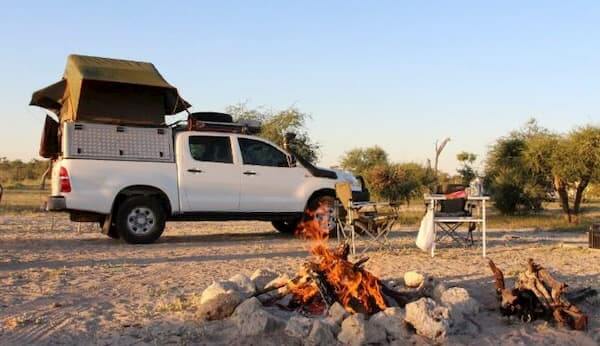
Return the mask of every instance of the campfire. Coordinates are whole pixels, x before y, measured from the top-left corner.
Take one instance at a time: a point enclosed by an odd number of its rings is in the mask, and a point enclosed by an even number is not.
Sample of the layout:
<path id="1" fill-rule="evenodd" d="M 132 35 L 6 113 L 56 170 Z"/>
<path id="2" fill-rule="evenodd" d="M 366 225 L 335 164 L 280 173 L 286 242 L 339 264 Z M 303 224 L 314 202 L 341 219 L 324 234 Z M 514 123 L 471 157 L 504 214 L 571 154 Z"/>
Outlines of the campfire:
<path id="1" fill-rule="evenodd" d="M 378 278 L 362 267 L 370 259 L 366 256 L 353 263 L 349 259 L 349 245 L 344 243 L 332 249 L 328 247 L 327 241 L 329 237 L 329 209 L 322 204 L 315 211 L 310 212 L 308 220 L 301 223 L 296 231 L 296 235 L 310 241 L 310 250 L 311 258 L 303 265 L 297 276 L 282 287 L 274 294 L 268 294 L 266 298 L 260 300 L 266 304 L 272 303 L 287 294 L 291 294 L 289 301 L 277 302 L 278 306 L 287 309 L 300 311 L 307 314 L 318 315 L 323 314 L 332 305 L 336 302 L 342 305 L 347 312 L 371 315 L 383 310 L 391 306 L 403 306 L 411 300 L 417 299 L 422 294 L 406 294 L 395 291 L 387 286 Z"/>

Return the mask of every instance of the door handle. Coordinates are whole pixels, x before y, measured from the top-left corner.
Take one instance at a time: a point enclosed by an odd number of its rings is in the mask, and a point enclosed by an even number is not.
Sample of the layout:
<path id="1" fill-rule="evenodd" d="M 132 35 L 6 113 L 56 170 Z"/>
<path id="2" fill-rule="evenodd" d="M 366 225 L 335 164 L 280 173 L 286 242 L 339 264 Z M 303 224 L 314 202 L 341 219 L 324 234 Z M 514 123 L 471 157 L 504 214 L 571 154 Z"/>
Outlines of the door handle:
<path id="1" fill-rule="evenodd" d="M 246 171 L 242 173 L 245 175 L 256 175 L 258 174 L 254 171 Z"/>
<path id="2" fill-rule="evenodd" d="M 204 172 L 200 169 L 192 168 L 193 169 L 189 169 L 186 171 L 193 173 L 202 173 Z"/>

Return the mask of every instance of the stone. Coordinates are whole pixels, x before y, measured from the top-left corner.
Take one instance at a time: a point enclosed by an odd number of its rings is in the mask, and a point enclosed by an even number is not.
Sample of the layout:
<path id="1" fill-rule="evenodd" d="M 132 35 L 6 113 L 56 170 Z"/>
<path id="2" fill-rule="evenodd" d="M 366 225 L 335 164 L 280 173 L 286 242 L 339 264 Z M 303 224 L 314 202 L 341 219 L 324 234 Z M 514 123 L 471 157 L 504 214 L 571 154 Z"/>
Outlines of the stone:
<path id="1" fill-rule="evenodd" d="M 199 306 L 197 313 L 197 318 L 204 320 L 220 320 L 230 316 L 238 305 L 242 302 L 243 299 L 239 293 L 235 291 L 231 291 L 230 293 L 225 293 L 219 294 Z"/>
<path id="2" fill-rule="evenodd" d="M 330 306 L 328 310 L 327 316 L 334 322 L 339 325 L 349 314 L 345 309 L 339 302 L 336 302 Z"/>
<path id="3" fill-rule="evenodd" d="M 246 300 L 239 305 L 232 314 L 231 319 L 237 326 L 241 336 L 249 336 L 262 335 L 272 331 L 285 328 L 285 321 L 275 316 L 269 312 L 264 310 L 260 302 L 257 298 L 253 297 Z"/>
<path id="4" fill-rule="evenodd" d="M 371 316 L 367 324 L 367 341 L 370 343 L 374 343 L 378 342 L 372 340 L 377 339 L 371 335 L 371 330 L 378 330 L 383 329 L 385 335 L 389 341 L 408 338 L 409 334 L 404 321 L 405 317 L 405 313 L 402 308 L 392 307 L 379 312 Z"/>
<path id="5" fill-rule="evenodd" d="M 473 331 L 470 321 L 466 318 L 476 315 L 480 309 L 480 305 L 475 299 L 471 297 L 466 289 L 458 287 L 452 287 L 443 292 L 440 299 L 442 304 L 446 306 L 449 310 L 450 317 L 452 322 L 451 325 L 453 333 L 459 333 Z"/>
<path id="6" fill-rule="evenodd" d="M 370 317 L 366 324 L 365 333 L 365 342 L 369 344 L 381 344 L 387 342 L 387 334 L 383 323 L 382 323 L 383 312 L 380 312 Z"/>
<path id="7" fill-rule="evenodd" d="M 440 342 L 445 339 L 449 329 L 449 312 L 448 308 L 439 305 L 433 300 L 429 298 L 422 298 L 414 302 L 407 304 L 405 308 L 405 321 L 414 327 L 418 334 L 429 338 L 436 342 Z"/>
<path id="8" fill-rule="evenodd" d="M 409 271 L 404 274 L 404 280 L 405 286 L 412 288 L 416 288 L 420 286 L 423 282 L 425 278 L 422 274 L 413 271 Z"/>
<path id="9" fill-rule="evenodd" d="M 310 345 L 321 346 L 327 346 L 336 344 L 336 340 L 333 332 L 328 324 L 320 320 L 314 320 L 309 334 L 307 340 L 306 344 Z"/>
<path id="10" fill-rule="evenodd" d="M 349 345 L 356 346 L 364 344 L 366 341 L 366 323 L 365 318 L 363 314 L 352 314 L 343 321 L 341 326 L 341 330 L 337 337 L 338 341 L 345 345 Z"/>
<path id="11" fill-rule="evenodd" d="M 204 304 L 211 300 L 215 299 L 218 296 L 224 294 L 238 294 L 238 286 L 232 282 L 226 281 L 220 281 L 218 282 L 214 282 L 205 289 L 202 293 L 200 299 L 200 304 Z"/>
<path id="12" fill-rule="evenodd" d="M 263 287 L 265 291 L 269 290 L 273 288 L 284 286 L 286 284 L 291 280 L 287 274 L 283 274 L 278 277 L 272 280 Z"/>
<path id="13" fill-rule="evenodd" d="M 434 287 L 433 292 L 433 297 L 436 302 L 441 304 L 442 303 L 441 299 L 442 295 L 447 289 L 446 285 L 442 282 L 438 282 Z"/>
<path id="14" fill-rule="evenodd" d="M 257 269 L 250 277 L 256 288 L 257 292 L 264 292 L 265 288 L 268 284 L 274 280 L 279 277 L 279 274 L 273 271 L 266 269 Z"/>
<path id="15" fill-rule="evenodd" d="M 306 338 L 309 334 L 311 330 L 312 324 L 312 320 L 306 317 L 302 316 L 292 316 L 286 324 L 285 330 L 286 334 L 287 334 L 293 337 Z"/>
<path id="16" fill-rule="evenodd" d="M 338 323 L 330 317 L 326 317 L 321 319 L 321 321 L 327 325 L 335 336 L 337 336 L 339 333 L 341 329 L 340 323 Z"/>
<path id="17" fill-rule="evenodd" d="M 227 281 L 234 283 L 237 287 L 237 289 L 244 298 L 252 297 L 256 292 L 256 287 L 253 281 L 247 276 L 243 274 L 236 274 Z"/>

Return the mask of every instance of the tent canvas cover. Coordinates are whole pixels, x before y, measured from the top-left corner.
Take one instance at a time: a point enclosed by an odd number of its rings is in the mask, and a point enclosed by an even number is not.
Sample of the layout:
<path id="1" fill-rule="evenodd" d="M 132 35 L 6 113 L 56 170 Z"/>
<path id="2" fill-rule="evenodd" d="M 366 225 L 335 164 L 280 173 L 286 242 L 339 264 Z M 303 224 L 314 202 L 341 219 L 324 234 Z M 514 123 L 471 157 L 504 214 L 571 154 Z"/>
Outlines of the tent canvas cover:
<path id="1" fill-rule="evenodd" d="M 188 103 L 180 97 L 178 91 L 163 78 L 152 63 L 78 55 L 69 55 L 67 61 L 65 71 L 61 80 L 33 93 L 30 105 L 40 106 L 56 113 L 61 121 L 84 121 L 126 125 L 160 125 L 164 123 L 164 116 L 178 113 L 190 107 Z"/>

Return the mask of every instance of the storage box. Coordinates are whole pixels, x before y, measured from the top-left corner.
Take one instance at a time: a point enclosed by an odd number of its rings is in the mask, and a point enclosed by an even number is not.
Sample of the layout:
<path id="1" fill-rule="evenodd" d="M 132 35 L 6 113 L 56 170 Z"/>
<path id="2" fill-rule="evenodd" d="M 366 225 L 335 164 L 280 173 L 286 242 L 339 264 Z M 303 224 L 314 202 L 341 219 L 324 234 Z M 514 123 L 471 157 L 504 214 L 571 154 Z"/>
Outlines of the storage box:
<path id="1" fill-rule="evenodd" d="M 600 249 L 600 223 L 595 223 L 597 224 L 593 224 L 590 226 L 589 235 L 589 247 L 591 248 Z"/>
<path id="2" fill-rule="evenodd" d="M 112 160 L 174 162 L 172 129 L 165 127 L 152 127 L 124 126 L 79 122 L 64 122 L 62 136 L 62 153 L 65 158 L 99 159 Z"/>

